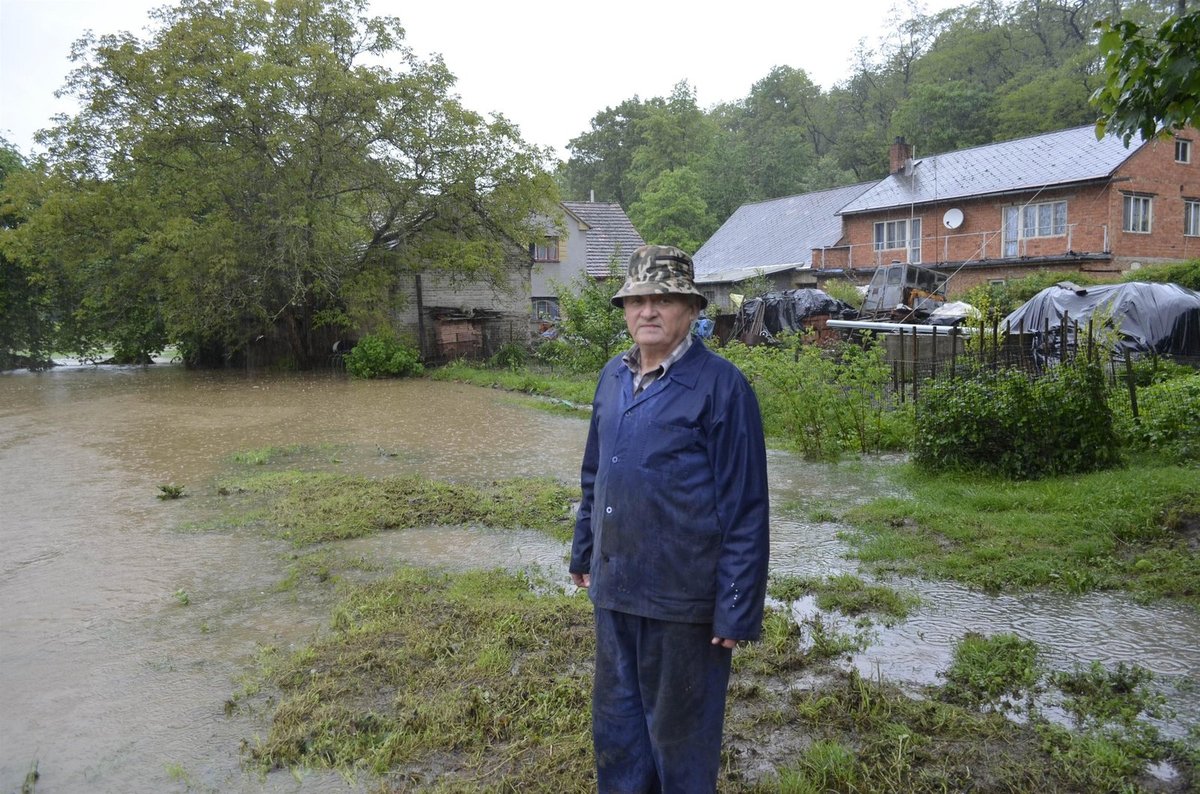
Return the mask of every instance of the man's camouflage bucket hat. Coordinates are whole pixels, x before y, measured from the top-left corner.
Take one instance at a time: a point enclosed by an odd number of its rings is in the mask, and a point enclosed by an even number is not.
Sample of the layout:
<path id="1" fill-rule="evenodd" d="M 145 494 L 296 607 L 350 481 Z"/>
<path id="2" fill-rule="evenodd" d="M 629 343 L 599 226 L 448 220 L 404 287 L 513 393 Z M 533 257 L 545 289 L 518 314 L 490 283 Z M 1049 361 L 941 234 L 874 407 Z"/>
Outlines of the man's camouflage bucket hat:
<path id="1" fill-rule="evenodd" d="M 694 284 L 694 267 L 691 257 L 680 249 L 672 246 L 646 245 L 637 249 L 630 258 L 626 280 L 611 302 L 618 307 L 623 307 L 624 297 L 633 296 L 672 294 L 694 295 L 699 298 L 702 310 L 709 302 Z"/>

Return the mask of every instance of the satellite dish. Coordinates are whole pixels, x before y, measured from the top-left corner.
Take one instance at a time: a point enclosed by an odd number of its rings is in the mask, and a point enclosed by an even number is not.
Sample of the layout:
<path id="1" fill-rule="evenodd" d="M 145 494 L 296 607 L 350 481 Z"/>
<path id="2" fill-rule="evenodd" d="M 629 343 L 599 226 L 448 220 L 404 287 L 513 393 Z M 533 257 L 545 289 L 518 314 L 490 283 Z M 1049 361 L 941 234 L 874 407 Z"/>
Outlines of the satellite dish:
<path id="1" fill-rule="evenodd" d="M 957 208 L 951 208 L 944 213 L 943 220 L 944 226 L 948 229 L 956 229 L 960 227 L 964 218 L 963 212 Z"/>

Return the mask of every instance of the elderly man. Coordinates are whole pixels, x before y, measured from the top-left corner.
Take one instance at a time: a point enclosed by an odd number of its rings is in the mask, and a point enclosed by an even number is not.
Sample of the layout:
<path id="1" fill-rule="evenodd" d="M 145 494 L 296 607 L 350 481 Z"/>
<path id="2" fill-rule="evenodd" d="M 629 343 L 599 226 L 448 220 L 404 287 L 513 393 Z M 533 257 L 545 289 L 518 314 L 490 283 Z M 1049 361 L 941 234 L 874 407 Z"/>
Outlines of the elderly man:
<path id="1" fill-rule="evenodd" d="M 714 792 L 719 769 L 725 699 L 733 648 L 738 641 L 758 639 L 761 629 L 768 560 L 768 501 L 764 442 L 757 399 L 741 371 L 690 335 L 690 328 L 707 301 L 694 285 L 691 257 L 673 246 L 642 246 L 631 256 L 627 279 L 612 301 L 623 309 L 634 347 L 606 364 L 599 378 L 581 473 L 582 500 L 577 517 L 569 571 L 576 586 L 587 588 L 594 606 L 597 647 L 593 699 L 593 734 L 599 790 L 603 792 Z"/>

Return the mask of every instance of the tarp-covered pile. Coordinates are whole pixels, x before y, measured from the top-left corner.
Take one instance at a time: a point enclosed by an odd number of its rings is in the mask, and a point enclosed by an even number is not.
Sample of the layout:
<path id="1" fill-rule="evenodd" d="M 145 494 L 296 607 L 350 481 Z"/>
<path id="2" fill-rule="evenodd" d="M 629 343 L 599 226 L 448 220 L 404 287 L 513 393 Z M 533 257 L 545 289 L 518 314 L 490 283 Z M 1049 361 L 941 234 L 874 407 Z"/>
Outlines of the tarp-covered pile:
<path id="1" fill-rule="evenodd" d="M 1119 330 L 1118 350 L 1134 353 L 1182 356 L 1200 356 L 1200 293 L 1174 284 L 1140 282 L 1082 287 L 1063 282 L 1042 291 L 1008 316 L 1002 325 L 1015 333 L 1020 328 L 1037 335 L 1048 327 L 1052 333 L 1058 333 L 1065 322 L 1071 330 L 1077 325 L 1083 334 L 1091 320 Z"/>
<path id="2" fill-rule="evenodd" d="M 767 293 L 744 302 L 739 310 L 733 329 L 733 337 L 751 345 L 761 341 L 774 341 L 774 337 L 782 333 L 808 331 L 814 326 L 813 318 L 840 319 L 855 319 L 858 312 L 848 304 L 831 296 L 820 289 L 804 288 Z"/>

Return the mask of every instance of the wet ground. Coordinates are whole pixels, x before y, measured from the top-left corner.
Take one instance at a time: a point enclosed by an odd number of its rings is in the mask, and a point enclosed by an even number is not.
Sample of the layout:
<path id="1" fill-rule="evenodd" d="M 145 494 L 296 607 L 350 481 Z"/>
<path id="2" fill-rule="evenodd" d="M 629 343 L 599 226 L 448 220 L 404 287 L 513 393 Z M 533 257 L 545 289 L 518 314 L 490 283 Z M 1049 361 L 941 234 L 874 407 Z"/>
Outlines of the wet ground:
<path id="1" fill-rule="evenodd" d="M 0 791 L 15 791 L 35 761 L 41 777 L 36 791 L 320 791 L 348 787 L 334 776 L 249 775 L 239 767 L 240 745 L 263 729 L 251 714 L 226 715 L 223 707 L 260 645 L 299 646 L 323 629 L 328 602 L 279 587 L 290 550 L 250 533 L 198 531 L 193 526 L 218 476 L 236 468 L 231 456 L 240 451 L 303 444 L 305 464 L 373 474 L 408 473 L 475 483 L 517 476 L 549 476 L 573 482 L 587 429 L 583 420 L 532 410 L 503 392 L 432 382 L 357 382 L 330 375 L 200 374 L 158 365 L 150 368 L 77 367 L 42 373 L 0 373 Z M 876 643 L 854 660 L 863 671 L 914 684 L 932 683 L 962 633 L 1012 631 L 1040 643 L 1055 668 L 1069 669 L 1078 662 L 1137 663 L 1160 674 L 1179 714 L 1163 725 L 1175 735 L 1200 720 L 1200 614 L 1168 605 L 1142 606 L 1109 594 L 1070 598 L 1041 594 L 989 597 L 945 583 L 897 582 L 923 596 L 923 605 L 912 618 L 893 628 L 877 628 Z M 826 575 L 854 570 L 836 524 L 809 521 L 813 506 L 871 498 L 886 489 L 885 461 L 818 466 L 775 451 L 769 458 L 774 502 L 772 568 L 781 573 Z M 353 540 L 338 551 L 382 566 L 405 562 L 452 567 L 530 567 L 562 580 L 565 546 L 536 533 L 429 528 Z M 195 499 L 158 500 L 158 485 L 180 483 Z"/>

